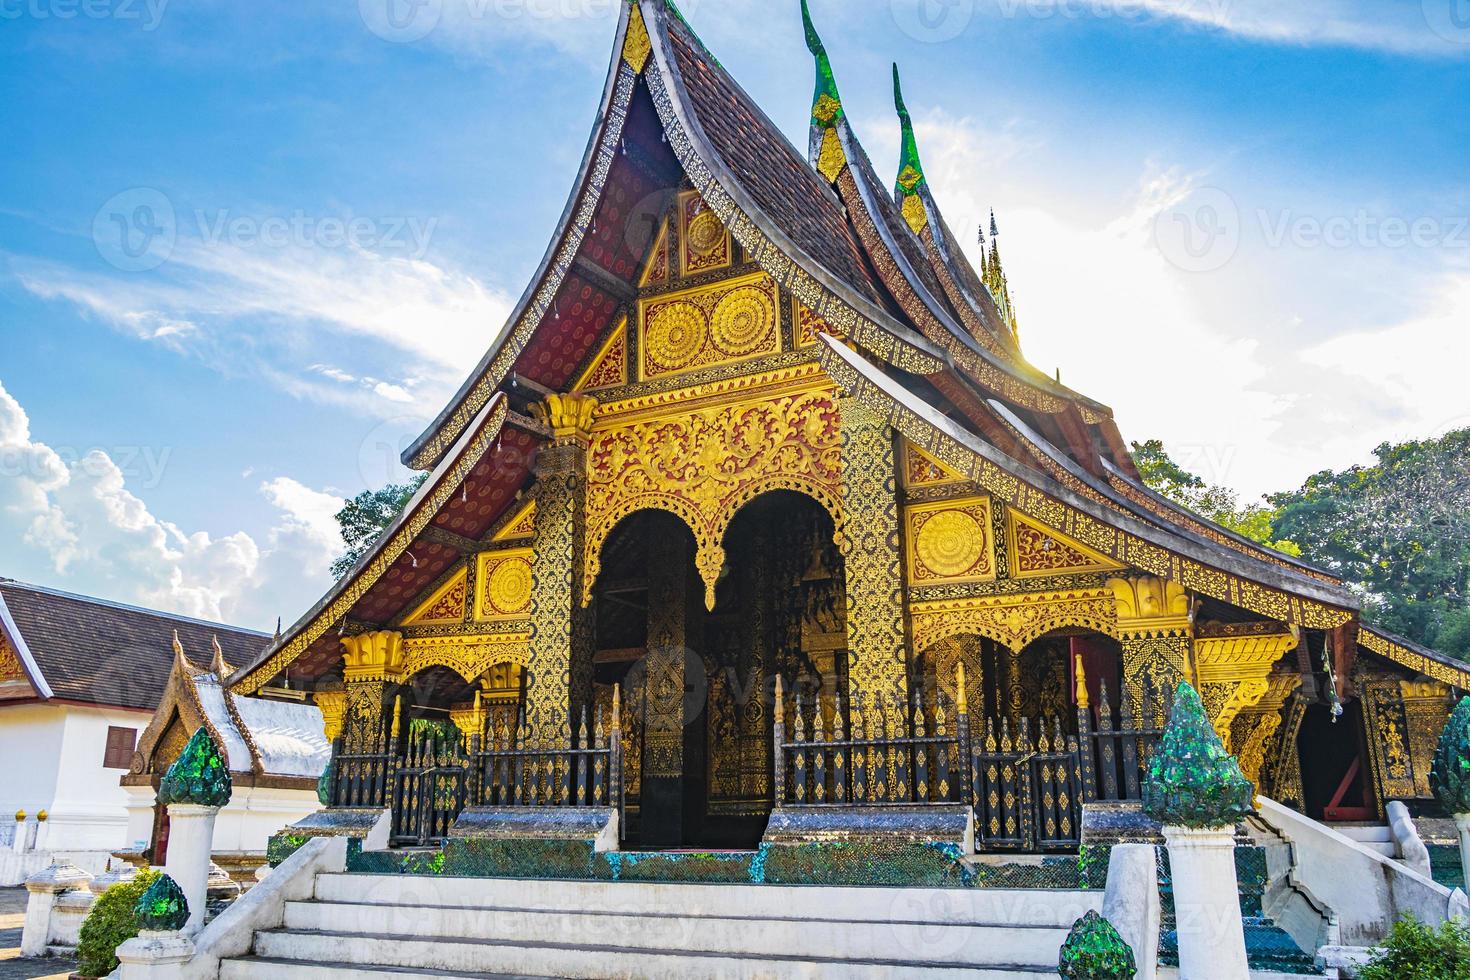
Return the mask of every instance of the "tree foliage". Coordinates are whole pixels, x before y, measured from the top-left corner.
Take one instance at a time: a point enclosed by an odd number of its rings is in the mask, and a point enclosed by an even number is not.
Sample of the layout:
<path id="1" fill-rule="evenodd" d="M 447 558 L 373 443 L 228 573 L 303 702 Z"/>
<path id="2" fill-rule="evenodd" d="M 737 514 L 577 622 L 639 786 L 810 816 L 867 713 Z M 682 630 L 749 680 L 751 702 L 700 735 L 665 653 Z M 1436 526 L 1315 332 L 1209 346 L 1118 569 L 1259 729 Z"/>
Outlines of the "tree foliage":
<path id="1" fill-rule="evenodd" d="M 1241 504 L 1233 490 L 1211 486 L 1176 463 L 1159 440 L 1133 444 L 1133 458 L 1147 484 L 1156 492 L 1252 540 L 1303 557 L 1341 577 L 1363 595 L 1366 616 L 1377 625 L 1454 656 L 1470 658 L 1470 428 L 1433 439 L 1378 446 L 1375 464 L 1313 474 L 1300 489 L 1271 495 L 1264 504 Z"/>
<path id="2" fill-rule="evenodd" d="M 1263 502 L 1242 504 L 1238 493 L 1225 487 L 1210 485 L 1196 475 L 1186 470 L 1170 457 L 1161 440 L 1150 440 L 1142 443 L 1132 442 L 1132 457 L 1146 484 L 1157 493 L 1223 527 L 1252 541 L 1293 556 L 1300 556 L 1301 550 L 1293 541 L 1276 536 L 1274 523 L 1275 512 Z"/>
<path id="3" fill-rule="evenodd" d="M 136 907 L 141 897 L 161 876 L 161 871 L 145 867 L 130 880 L 112 885 L 93 904 L 81 928 L 78 945 L 78 974 L 89 977 L 106 977 L 120 966 L 114 951 L 123 943 L 137 936 L 141 928 Z"/>
<path id="4" fill-rule="evenodd" d="M 1301 489 L 1269 498 L 1277 510 L 1275 527 L 1299 543 L 1313 560 L 1361 588 L 1377 624 L 1453 655 L 1470 655 L 1470 611 L 1466 605 L 1470 586 L 1470 428 L 1433 439 L 1378 446 L 1376 465 L 1322 472 L 1310 477 Z"/>
<path id="5" fill-rule="evenodd" d="M 372 547 L 403 510 L 428 477 L 422 473 L 405 484 L 389 484 L 376 490 L 365 491 L 349 501 L 335 516 L 348 550 L 332 563 L 332 574 L 339 579 L 346 575 Z"/>
<path id="6" fill-rule="evenodd" d="M 1360 980 L 1470 980 L 1470 929 L 1457 920 L 1448 920 L 1436 931 L 1410 916 L 1397 923 L 1370 963 L 1356 972 Z"/>

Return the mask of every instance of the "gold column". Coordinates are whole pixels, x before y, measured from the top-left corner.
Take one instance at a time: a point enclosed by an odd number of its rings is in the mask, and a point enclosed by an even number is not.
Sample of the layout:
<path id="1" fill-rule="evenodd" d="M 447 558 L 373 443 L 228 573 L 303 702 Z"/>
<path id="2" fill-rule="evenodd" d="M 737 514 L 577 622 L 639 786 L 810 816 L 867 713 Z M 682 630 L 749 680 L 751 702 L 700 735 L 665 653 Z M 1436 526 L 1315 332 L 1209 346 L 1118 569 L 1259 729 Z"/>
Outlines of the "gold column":
<path id="1" fill-rule="evenodd" d="M 405 679 L 406 654 L 402 634 L 394 631 L 379 631 L 341 638 L 344 660 L 345 708 L 341 722 L 345 748 L 349 753 L 375 751 L 382 731 L 384 711 L 387 704 L 389 687 L 401 684 Z"/>
<path id="2" fill-rule="evenodd" d="M 527 732 L 534 738 L 563 742 L 570 739 L 574 712 L 592 701 L 591 610 L 577 601 L 583 590 L 585 535 L 587 452 L 597 400 L 585 395 L 552 395 L 536 410 L 553 431 L 553 442 L 541 449 L 537 462 L 535 540 L 533 560 L 532 625 L 526 711 Z"/>
<path id="3" fill-rule="evenodd" d="M 1191 638 L 1193 627 L 1189 596 L 1178 583 L 1146 576 L 1129 578 L 1114 578 L 1107 581 L 1116 598 L 1119 638 L 1123 651 L 1123 687 L 1136 716 L 1141 713 L 1143 692 L 1149 688 L 1159 717 L 1152 720 L 1162 720 L 1162 698 L 1165 691 L 1173 692 L 1180 682 L 1193 679 Z"/>
<path id="4" fill-rule="evenodd" d="M 842 498 L 845 517 L 839 534 L 845 566 L 850 695 L 889 695 L 906 692 L 906 655 L 903 624 L 903 587 L 901 571 L 895 440 L 893 429 L 878 413 L 851 396 L 838 399 L 842 433 Z"/>

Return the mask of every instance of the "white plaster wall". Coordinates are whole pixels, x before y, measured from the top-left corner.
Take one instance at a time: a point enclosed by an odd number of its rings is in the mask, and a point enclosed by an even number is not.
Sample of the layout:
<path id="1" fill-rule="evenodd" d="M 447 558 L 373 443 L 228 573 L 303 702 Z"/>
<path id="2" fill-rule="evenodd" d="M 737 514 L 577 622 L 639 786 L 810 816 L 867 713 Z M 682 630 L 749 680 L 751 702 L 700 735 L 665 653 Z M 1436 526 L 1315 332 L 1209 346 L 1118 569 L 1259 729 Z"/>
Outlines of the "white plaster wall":
<path id="1" fill-rule="evenodd" d="M 128 796 L 118 782 L 127 769 L 105 768 L 104 763 L 108 727 L 113 726 L 135 729 L 140 736 L 151 719 L 151 712 L 89 707 L 67 707 L 56 789 L 44 835 L 37 847 L 49 850 L 114 850 L 128 845 Z"/>
<path id="2" fill-rule="evenodd" d="M 237 787 L 230 803 L 217 817 L 212 848 L 215 853 L 264 853 L 270 837 L 321 808 L 315 791 Z M 128 821 L 127 838 L 129 847 L 147 847 L 153 828 L 155 791 L 149 786 L 124 787 L 128 797 Z"/>
<path id="3" fill-rule="evenodd" d="M 4 760 L 3 775 L 0 779 L 0 816 L 11 822 L 16 811 L 25 810 L 31 820 L 40 809 L 50 810 L 55 801 L 66 722 L 67 708 L 59 706 L 36 704 L 0 708 L 0 759 Z"/>

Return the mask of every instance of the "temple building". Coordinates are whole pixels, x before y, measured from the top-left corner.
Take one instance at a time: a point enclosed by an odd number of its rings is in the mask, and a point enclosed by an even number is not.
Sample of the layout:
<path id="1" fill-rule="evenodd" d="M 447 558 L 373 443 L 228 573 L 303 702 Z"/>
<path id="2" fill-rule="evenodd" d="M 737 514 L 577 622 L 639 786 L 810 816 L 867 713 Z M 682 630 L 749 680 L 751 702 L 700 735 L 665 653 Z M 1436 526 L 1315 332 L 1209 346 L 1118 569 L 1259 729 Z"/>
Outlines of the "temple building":
<path id="1" fill-rule="evenodd" d="M 374 548 L 297 622 L 228 679 L 236 698 L 291 684 L 311 691 L 334 745 L 332 808 L 390 811 L 393 845 L 436 846 L 485 811 L 608 808 L 618 849 L 738 848 L 854 832 L 867 812 L 887 811 L 978 852 L 1077 852 L 1095 812 L 1136 808 L 1141 771 L 1178 683 L 1200 690 L 1212 725 L 1262 794 L 1319 819 L 1380 823 L 1390 800 L 1429 812 L 1428 761 L 1456 690 L 1470 690 L 1470 667 L 1382 632 L 1363 618 L 1359 597 L 1332 574 L 1228 532 L 1144 486 L 1110 410 L 1027 363 L 992 226 L 983 269 L 971 265 L 930 184 L 895 72 L 900 172 L 883 180 L 851 126 L 834 70 L 810 16 L 805 23 L 817 77 L 806 152 L 795 149 L 666 0 L 625 2 L 600 108 L 576 181 L 544 257 L 508 322 L 452 400 L 402 458 L 428 480 Z"/>

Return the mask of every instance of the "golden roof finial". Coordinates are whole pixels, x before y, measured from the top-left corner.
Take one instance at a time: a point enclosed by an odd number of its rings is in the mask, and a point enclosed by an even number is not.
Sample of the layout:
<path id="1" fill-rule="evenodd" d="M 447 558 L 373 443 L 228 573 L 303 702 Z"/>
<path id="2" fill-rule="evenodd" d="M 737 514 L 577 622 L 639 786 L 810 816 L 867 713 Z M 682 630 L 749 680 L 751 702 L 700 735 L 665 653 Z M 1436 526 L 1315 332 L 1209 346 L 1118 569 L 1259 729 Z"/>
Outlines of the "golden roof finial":
<path id="1" fill-rule="evenodd" d="M 957 711 L 961 714 L 968 714 L 968 702 L 965 669 L 963 661 L 958 661 L 956 667 L 956 697 Z"/>
<path id="2" fill-rule="evenodd" d="M 225 659 L 221 645 L 218 640 L 217 636 L 212 636 L 211 640 L 213 657 L 212 662 L 212 670 L 222 679 L 232 673 L 232 668 Z"/>
<path id="3" fill-rule="evenodd" d="M 621 684 L 615 684 L 613 696 L 611 726 L 611 732 L 616 733 L 620 733 L 621 729 Z"/>
<path id="4" fill-rule="evenodd" d="M 1078 653 L 1075 657 L 1075 694 L 1077 707 L 1085 709 L 1090 706 L 1086 674 L 1082 655 Z"/>

